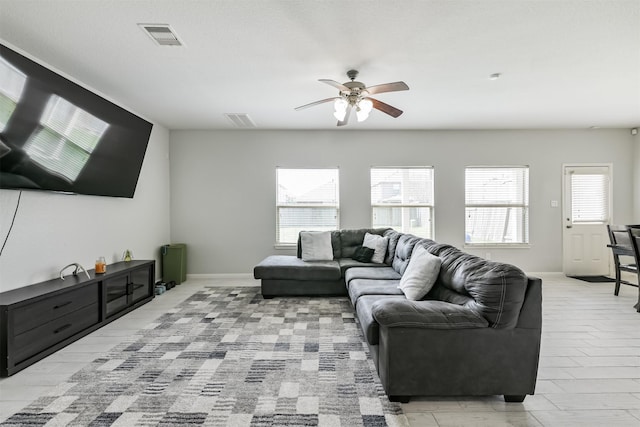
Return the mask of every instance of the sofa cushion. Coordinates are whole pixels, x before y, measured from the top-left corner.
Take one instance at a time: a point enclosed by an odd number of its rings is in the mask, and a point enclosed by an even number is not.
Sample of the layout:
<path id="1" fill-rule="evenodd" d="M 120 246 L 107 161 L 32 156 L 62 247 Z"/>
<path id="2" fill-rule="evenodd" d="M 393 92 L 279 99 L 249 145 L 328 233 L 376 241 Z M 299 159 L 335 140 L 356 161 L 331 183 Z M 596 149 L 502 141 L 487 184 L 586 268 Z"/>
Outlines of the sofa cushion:
<path id="1" fill-rule="evenodd" d="M 380 298 L 371 304 L 370 310 L 376 324 L 388 327 L 405 327 L 431 329 L 461 329 L 484 328 L 488 326 L 490 322 L 470 308 L 441 301 L 430 300 L 410 301 L 406 299 L 388 298 Z"/>
<path id="2" fill-rule="evenodd" d="M 398 287 L 399 280 L 387 280 L 365 279 L 355 279 L 350 282 L 348 290 L 349 297 L 352 304 L 355 308 L 359 298 L 364 295 L 390 295 L 403 296 L 402 291 Z"/>
<path id="3" fill-rule="evenodd" d="M 387 253 L 384 261 L 386 265 L 391 265 L 394 257 L 397 244 L 399 239 L 403 234 L 396 231 L 392 229 L 389 229 L 383 233 L 384 236 L 389 238 L 389 241 L 387 249 Z"/>
<path id="4" fill-rule="evenodd" d="M 372 308 L 377 301 L 391 299 L 405 300 L 404 296 L 398 295 L 395 296 L 391 295 L 364 295 L 359 298 L 355 306 L 356 310 L 356 315 L 363 333 L 368 343 L 372 345 L 377 345 L 379 342 L 379 325 L 372 313 Z"/>
<path id="5" fill-rule="evenodd" d="M 339 264 L 337 260 L 327 261 L 305 261 L 294 256 L 282 255 L 273 255 L 267 257 L 254 268 L 254 277 L 257 279 L 284 279 L 305 281 L 316 280 L 339 280 L 341 277 L 341 272 Z"/>
<path id="6" fill-rule="evenodd" d="M 424 246 L 417 244 L 415 246 L 407 267 L 399 283 L 398 287 L 409 300 L 420 300 L 429 292 L 437 280 L 441 264 L 440 258 L 429 253 Z"/>
<path id="7" fill-rule="evenodd" d="M 377 266 L 363 267 L 353 267 L 346 270 L 344 276 L 346 285 L 349 286 L 350 281 L 357 278 L 365 279 L 388 280 L 399 280 L 401 277 L 394 269 L 383 264 L 378 264 Z"/>
<path id="8" fill-rule="evenodd" d="M 491 327 L 496 328 L 512 328 L 516 326 L 525 295 L 528 279 L 524 272 L 518 268 L 508 264 L 490 261 L 461 251 L 453 246 L 441 244 L 427 246 L 428 251 L 440 257 L 442 264 L 437 284 L 428 295 L 433 298 L 455 303 L 460 303 L 464 301 L 464 305 L 478 313 L 488 320 Z"/>
<path id="9" fill-rule="evenodd" d="M 375 263 L 383 263 L 387 252 L 388 241 L 389 241 L 388 237 L 384 237 L 376 234 L 366 233 L 363 241 L 362 245 L 366 247 L 374 250 L 374 254 L 372 257 L 371 261 Z"/>
<path id="10" fill-rule="evenodd" d="M 381 235 L 389 229 L 383 228 L 378 229 L 360 229 L 340 230 L 341 258 L 351 258 L 353 255 L 357 247 L 362 246 L 366 235 L 368 233 L 375 235 Z"/>
<path id="11" fill-rule="evenodd" d="M 341 273 L 343 277 L 345 276 L 347 271 L 353 268 L 357 268 L 366 267 L 375 268 L 388 267 L 384 264 L 366 263 L 357 261 L 351 258 L 341 258 L 336 261 L 338 261 L 341 269 Z"/>
<path id="12" fill-rule="evenodd" d="M 395 251 L 394 258 L 391 265 L 396 272 L 402 275 L 406 269 L 412 252 L 416 243 L 422 239 L 415 236 L 408 234 L 403 234 L 398 240 Z"/>
<path id="13" fill-rule="evenodd" d="M 304 231 L 300 232 L 301 249 L 302 247 L 301 256 L 302 261 L 327 261 L 333 259 L 333 253 L 331 239 L 331 233 L 328 231 L 323 232 Z"/>

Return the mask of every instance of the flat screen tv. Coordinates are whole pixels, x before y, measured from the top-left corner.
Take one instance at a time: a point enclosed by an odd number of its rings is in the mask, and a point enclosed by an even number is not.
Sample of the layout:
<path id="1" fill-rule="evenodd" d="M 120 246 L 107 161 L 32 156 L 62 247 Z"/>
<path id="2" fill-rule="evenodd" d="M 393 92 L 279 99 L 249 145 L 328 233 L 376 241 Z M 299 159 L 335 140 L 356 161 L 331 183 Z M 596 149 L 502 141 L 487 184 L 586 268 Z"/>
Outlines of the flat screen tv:
<path id="1" fill-rule="evenodd" d="M 133 198 L 152 128 L 152 124 L 5 46 L 0 43 L 0 189 L 30 189 L 82 194 Z"/>

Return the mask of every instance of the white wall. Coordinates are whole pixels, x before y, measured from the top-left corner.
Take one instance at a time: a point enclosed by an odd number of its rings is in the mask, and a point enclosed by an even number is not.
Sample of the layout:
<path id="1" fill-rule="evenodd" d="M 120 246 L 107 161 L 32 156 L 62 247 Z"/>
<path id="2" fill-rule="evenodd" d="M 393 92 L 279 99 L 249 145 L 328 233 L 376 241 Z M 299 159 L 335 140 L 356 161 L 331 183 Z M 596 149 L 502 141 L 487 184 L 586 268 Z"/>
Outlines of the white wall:
<path id="1" fill-rule="evenodd" d="M 159 259 L 159 247 L 169 241 L 169 131 L 158 125 L 154 125 L 136 190 L 133 199 L 62 194 L 32 191 L 23 191 L 13 227 L 0 258 L 0 292 L 28 285 L 57 277 L 61 268 L 72 262 L 78 262 L 88 269 L 93 269 L 96 257 L 105 256 L 108 263 L 119 261 L 125 249 L 132 249 L 135 259 Z M 0 244 L 5 240 L 16 208 L 19 192 L 15 190 L 0 190 Z M 157 276 L 160 268 L 158 263 L 156 269 Z"/>
<path id="2" fill-rule="evenodd" d="M 633 139 L 628 129 L 599 130 L 501 131 L 406 131 L 396 132 L 347 130 L 333 131 L 172 131 L 170 137 L 171 177 L 171 238 L 173 243 L 187 243 L 188 274 L 251 273 L 254 265 L 266 256 L 274 253 L 289 254 L 294 252 L 275 249 L 275 167 L 340 167 L 341 228 L 369 227 L 371 223 L 369 187 L 369 167 L 374 166 L 410 166 L 431 165 L 435 167 L 435 240 L 462 247 L 464 236 L 464 168 L 468 165 L 530 165 L 530 249 L 491 249 L 492 258 L 515 264 L 528 271 L 562 271 L 561 208 L 550 208 L 550 200 L 561 201 L 562 163 L 614 163 L 614 223 L 629 223 L 632 217 Z M 485 250 L 475 252 L 484 257 Z"/>
<path id="3" fill-rule="evenodd" d="M 638 133 L 633 137 L 634 141 L 634 176 L 633 180 L 634 184 L 633 190 L 634 208 L 633 221 L 630 221 L 634 224 L 640 224 L 640 133 Z"/>

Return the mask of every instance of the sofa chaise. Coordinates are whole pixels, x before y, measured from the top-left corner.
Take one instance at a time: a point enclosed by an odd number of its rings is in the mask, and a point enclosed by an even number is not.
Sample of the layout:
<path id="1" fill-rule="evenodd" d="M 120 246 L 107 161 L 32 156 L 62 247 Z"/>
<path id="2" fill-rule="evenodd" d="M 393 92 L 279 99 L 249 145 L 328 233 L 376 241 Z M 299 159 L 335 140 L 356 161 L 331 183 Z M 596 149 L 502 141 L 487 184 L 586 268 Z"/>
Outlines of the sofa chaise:
<path id="1" fill-rule="evenodd" d="M 411 396 L 470 396 L 503 395 L 506 402 L 521 402 L 529 394 L 534 394 L 537 375 L 541 333 L 542 284 L 540 279 L 528 276 L 515 266 L 487 260 L 464 252 L 452 246 L 387 229 L 357 229 L 330 231 L 331 259 L 312 261 L 303 260 L 304 242 L 302 235 L 298 238 L 298 256 L 271 255 L 254 267 L 254 277 L 260 280 L 263 297 L 297 296 L 347 295 L 351 302 L 382 384 L 390 400 L 408 402 Z M 372 237 L 385 242 L 383 257 L 376 262 L 364 262 L 353 259 L 363 245 L 364 240 Z M 432 266 L 438 264 L 426 281 L 431 283 L 426 295 L 416 298 L 407 284 L 422 283 L 424 275 L 414 273 L 424 269 L 424 259 Z"/>

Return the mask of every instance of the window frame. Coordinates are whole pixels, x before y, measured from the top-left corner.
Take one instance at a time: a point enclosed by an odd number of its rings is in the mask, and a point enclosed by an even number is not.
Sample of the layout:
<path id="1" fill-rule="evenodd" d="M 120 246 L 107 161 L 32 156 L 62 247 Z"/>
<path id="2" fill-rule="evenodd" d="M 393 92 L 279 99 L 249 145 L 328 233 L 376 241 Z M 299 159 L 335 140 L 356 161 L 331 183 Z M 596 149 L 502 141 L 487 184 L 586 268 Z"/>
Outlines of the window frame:
<path id="1" fill-rule="evenodd" d="M 374 212 L 375 208 L 399 208 L 403 209 L 408 208 L 425 208 L 429 210 L 430 227 L 429 228 L 429 236 L 420 236 L 416 233 L 415 235 L 422 238 L 435 239 L 435 170 L 434 166 L 371 166 L 369 171 L 370 189 L 371 227 L 378 227 L 374 225 Z M 386 204 L 374 203 L 372 191 L 373 191 L 373 183 L 372 179 L 374 170 L 384 170 L 382 169 L 393 170 L 429 170 L 431 174 L 431 203 L 412 203 Z M 396 231 L 407 233 L 410 231 L 396 230 Z M 396 229 L 390 226 L 391 228 Z"/>
<path id="2" fill-rule="evenodd" d="M 282 208 L 291 209 L 307 209 L 311 208 L 326 209 L 335 209 L 335 219 L 336 217 L 335 229 L 340 229 L 340 167 L 276 167 L 276 204 L 275 208 L 276 223 L 275 232 L 276 234 L 274 247 L 277 249 L 289 249 L 297 246 L 297 241 L 291 242 L 281 241 L 280 211 Z M 282 170 L 313 171 L 321 170 L 334 171 L 336 180 L 335 191 L 335 204 L 311 204 L 313 203 L 306 204 L 302 203 L 290 204 L 280 202 L 280 196 L 279 171 Z M 308 231 L 316 231 L 311 227 L 304 227 Z"/>
<path id="3" fill-rule="evenodd" d="M 477 166 L 465 166 L 464 191 L 464 216 L 464 248 L 527 248 L 531 247 L 530 238 L 530 165 L 487 165 Z M 496 169 L 519 169 L 526 170 L 526 176 L 525 183 L 526 187 L 521 194 L 523 201 L 522 203 L 468 203 L 467 198 L 467 189 L 468 185 L 467 178 L 467 171 L 470 169 L 481 169 L 485 170 Z M 470 208 L 522 208 L 523 212 L 522 216 L 524 222 L 522 225 L 522 241 L 512 242 L 479 242 L 475 243 L 467 241 L 466 237 L 467 233 L 467 210 Z"/>

